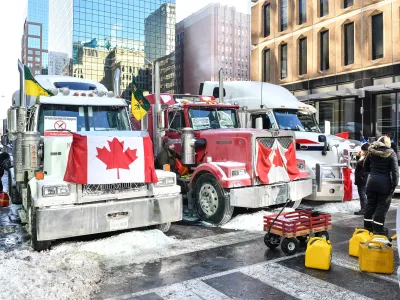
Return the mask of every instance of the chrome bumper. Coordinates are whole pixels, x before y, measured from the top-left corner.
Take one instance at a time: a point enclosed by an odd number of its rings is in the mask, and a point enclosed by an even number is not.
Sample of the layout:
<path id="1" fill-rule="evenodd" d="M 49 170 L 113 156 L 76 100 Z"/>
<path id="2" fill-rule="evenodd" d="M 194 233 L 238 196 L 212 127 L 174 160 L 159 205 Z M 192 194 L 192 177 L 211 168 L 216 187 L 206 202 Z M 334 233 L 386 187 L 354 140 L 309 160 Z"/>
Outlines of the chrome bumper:
<path id="1" fill-rule="evenodd" d="M 256 186 L 232 189 L 230 191 L 230 202 L 232 206 L 240 207 L 253 208 L 267 207 L 287 202 L 289 196 L 292 201 L 296 201 L 302 199 L 312 193 L 312 179 L 304 179 L 287 183 L 271 185 Z"/>
<path id="2" fill-rule="evenodd" d="M 312 192 L 309 196 L 305 197 L 305 200 L 316 201 L 342 201 L 344 196 L 344 187 L 342 181 L 343 180 L 323 180 L 322 182 L 320 191 L 318 191 L 318 189 L 317 185 L 314 180 L 313 183 Z"/>
<path id="3" fill-rule="evenodd" d="M 39 208 L 37 212 L 37 220 L 38 240 L 52 240 L 85 235 L 128 229 L 154 225 L 182 220 L 182 198 L 180 194 L 162 197 L 138 199 L 134 199 L 123 201 L 107 202 L 59 207 Z"/>

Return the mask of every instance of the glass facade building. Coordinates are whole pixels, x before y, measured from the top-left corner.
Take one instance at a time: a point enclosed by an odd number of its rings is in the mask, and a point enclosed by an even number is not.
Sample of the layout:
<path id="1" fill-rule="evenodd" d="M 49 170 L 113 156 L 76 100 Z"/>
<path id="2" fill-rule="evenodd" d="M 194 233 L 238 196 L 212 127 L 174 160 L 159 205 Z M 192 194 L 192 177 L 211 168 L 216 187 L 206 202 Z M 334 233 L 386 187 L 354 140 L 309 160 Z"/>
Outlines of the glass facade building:
<path id="1" fill-rule="evenodd" d="M 32 73 L 35 75 L 43 74 L 44 75 L 48 73 L 48 30 L 49 8 L 49 0 L 28 0 L 28 16 L 25 25 L 25 30 L 22 55 L 23 63 L 28 66 Z"/>
<path id="2" fill-rule="evenodd" d="M 50 64 L 54 65 L 55 75 L 69 75 L 93 80 L 104 84 L 108 89 L 113 90 L 113 80 L 115 71 L 120 68 L 121 74 L 120 86 L 122 94 L 130 95 L 132 76 L 135 76 L 139 87 L 151 93 L 152 81 L 152 64 L 158 59 L 172 53 L 175 48 L 175 0 L 66 0 L 62 1 L 50 0 L 50 51 L 52 55 Z"/>

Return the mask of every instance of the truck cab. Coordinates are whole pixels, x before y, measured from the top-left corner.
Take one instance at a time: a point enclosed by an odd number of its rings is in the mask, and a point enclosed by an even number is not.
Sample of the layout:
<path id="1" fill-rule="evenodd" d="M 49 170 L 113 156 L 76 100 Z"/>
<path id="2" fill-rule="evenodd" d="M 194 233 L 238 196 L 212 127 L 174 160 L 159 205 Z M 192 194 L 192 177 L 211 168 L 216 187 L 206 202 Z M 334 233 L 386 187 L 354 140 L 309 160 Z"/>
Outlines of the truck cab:
<path id="1" fill-rule="evenodd" d="M 131 182 L 110 184 L 79 184 L 64 181 L 65 174 L 74 133 L 90 136 L 104 136 L 108 138 L 121 137 L 139 138 L 148 136 L 147 131 L 132 131 L 128 111 L 128 105 L 124 99 L 115 96 L 102 85 L 72 77 L 49 77 L 41 76 L 40 80 L 43 87 L 52 91 L 53 96 L 25 97 L 23 92 L 14 98 L 14 104 L 8 111 L 8 138 L 12 141 L 14 162 L 13 179 L 11 198 L 12 203 L 23 202 L 19 213 L 23 222 L 27 224 L 32 237 L 32 247 L 37 251 L 49 249 L 53 240 L 79 236 L 149 226 L 155 226 L 161 230 L 167 231 L 171 223 L 182 219 L 182 200 L 179 187 L 176 183 L 176 176 L 171 172 L 156 170 L 158 183 Z M 57 82 L 67 83 L 61 86 Z"/>
<path id="2" fill-rule="evenodd" d="M 225 103 L 235 104 L 240 107 L 240 115 L 242 127 L 247 128 L 256 128 L 257 119 L 265 130 L 288 130 L 294 132 L 297 152 L 297 158 L 307 162 L 307 169 L 311 174 L 314 182 L 312 193 L 304 199 L 316 201 L 342 201 L 344 194 L 342 168 L 348 168 L 351 164 L 355 153 L 354 146 L 350 141 L 321 131 L 315 117 L 316 109 L 312 106 L 299 101 L 286 89 L 280 86 L 262 82 L 224 82 Z M 204 82 L 202 96 L 215 94 L 219 86 L 219 82 Z"/>
<path id="3" fill-rule="evenodd" d="M 308 174 L 305 170 L 305 162 L 295 159 L 294 135 L 291 131 L 249 129 L 241 128 L 238 111 L 239 106 L 230 104 L 220 103 L 213 97 L 205 96 L 160 94 L 160 103 L 164 108 L 160 118 L 155 123 L 152 111 L 148 112 L 148 118 L 143 125 L 147 128 L 151 136 L 153 136 L 153 124 L 164 128 L 164 141 L 170 139 L 174 141 L 176 150 L 181 154 L 183 164 L 191 169 L 189 176 L 178 176 L 189 210 L 194 209 L 201 220 L 216 225 L 222 225 L 231 219 L 234 207 L 258 208 L 282 205 L 289 201 L 298 203 L 306 196 L 312 192 L 312 184 Z M 151 104 L 155 105 L 155 94 L 146 96 Z M 291 168 L 298 170 L 296 175 L 291 174 Z"/>

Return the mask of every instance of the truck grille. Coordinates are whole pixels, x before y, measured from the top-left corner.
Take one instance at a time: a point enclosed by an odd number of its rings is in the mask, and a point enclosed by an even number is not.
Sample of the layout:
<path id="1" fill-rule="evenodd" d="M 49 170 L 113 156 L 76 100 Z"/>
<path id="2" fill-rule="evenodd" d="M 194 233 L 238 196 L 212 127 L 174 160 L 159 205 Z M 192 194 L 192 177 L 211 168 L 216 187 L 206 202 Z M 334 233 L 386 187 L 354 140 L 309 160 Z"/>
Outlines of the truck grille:
<path id="1" fill-rule="evenodd" d="M 139 191 L 146 190 L 147 188 L 147 184 L 143 183 L 120 183 L 116 184 L 91 184 L 83 185 L 83 196 L 100 195 L 113 194 L 117 194 L 129 192 L 134 191 Z"/>
<path id="2" fill-rule="evenodd" d="M 275 140 L 276 138 L 280 144 L 286 149 L 288 149 L 288 148 L 293 141 L 293 137 L 281 137 L 273 138 L 267 137 L 269 138 L 258 138 L 257 141 L 259 141 L 267 148 L 272 148 L 272 147 Z"/>

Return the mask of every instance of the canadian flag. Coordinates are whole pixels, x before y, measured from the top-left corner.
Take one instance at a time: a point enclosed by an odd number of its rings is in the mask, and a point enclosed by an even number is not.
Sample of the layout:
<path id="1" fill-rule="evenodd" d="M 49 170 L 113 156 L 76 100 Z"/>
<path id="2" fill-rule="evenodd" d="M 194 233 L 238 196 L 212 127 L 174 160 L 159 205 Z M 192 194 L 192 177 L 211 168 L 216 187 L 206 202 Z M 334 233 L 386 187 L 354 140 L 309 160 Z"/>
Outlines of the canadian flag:
<path id="1" fill-rule="evenodd" d="M 149 137 L 135 137 L 129 136 L 119 137 L 97 136 L 73 134 L 73 139 L 69 155 L 64 181 L 80 184 L 103 184 L 126 183 L 154 183 L 158 181 L 155 171 L 152 147 L 152 143 Z"/>
<path id="2" fill-rule="evenodd" d="M 270 184 L 280 182 L 286 182 L 305 177 L 307 177 L 307 174 L 302 174 L 298 168 L 297 165 L 295 149 L 295 144 L 293 141 L 289 146 L 287 150 L 276 140 L 271 148 L 267 148 L 258 140 L 258 144 L 256 164 L 256 174 L 263 184 Z"/>

